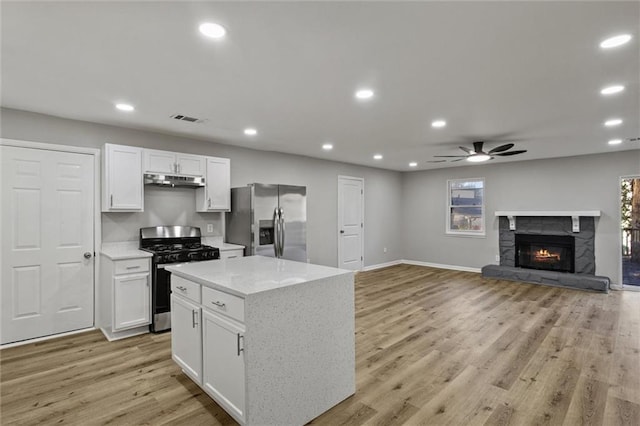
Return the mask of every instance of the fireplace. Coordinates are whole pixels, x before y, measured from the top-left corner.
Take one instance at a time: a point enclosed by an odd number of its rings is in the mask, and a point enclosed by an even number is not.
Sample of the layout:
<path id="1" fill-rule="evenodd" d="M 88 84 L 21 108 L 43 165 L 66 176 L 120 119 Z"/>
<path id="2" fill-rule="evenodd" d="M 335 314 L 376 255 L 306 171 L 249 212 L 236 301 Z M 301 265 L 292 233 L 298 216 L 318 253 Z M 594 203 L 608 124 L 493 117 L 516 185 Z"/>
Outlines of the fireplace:
<path id="1" fill-rule="evenodd" d="M 515 262 L 515 266 L 523 268 L 575 273 L 575 240 L 573 236 L 560 235 L 528 234 L 515 233 L 515 240 L 516 251 Z"/>

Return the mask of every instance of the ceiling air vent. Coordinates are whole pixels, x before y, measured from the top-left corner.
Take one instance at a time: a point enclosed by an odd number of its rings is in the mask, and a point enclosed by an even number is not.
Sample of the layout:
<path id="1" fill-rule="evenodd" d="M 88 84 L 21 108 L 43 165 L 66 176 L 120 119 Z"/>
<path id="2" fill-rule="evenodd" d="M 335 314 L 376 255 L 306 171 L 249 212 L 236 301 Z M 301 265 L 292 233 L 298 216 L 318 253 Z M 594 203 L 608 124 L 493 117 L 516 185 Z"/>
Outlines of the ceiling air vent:
<path id="1" fill-rule="evenodd" d="M 204 121 L 204 120 L 189 116 L 181 114 L 175 114 L 170 116 L 172 118 L 177 120 L 195 123 L 200 123 Z"/>

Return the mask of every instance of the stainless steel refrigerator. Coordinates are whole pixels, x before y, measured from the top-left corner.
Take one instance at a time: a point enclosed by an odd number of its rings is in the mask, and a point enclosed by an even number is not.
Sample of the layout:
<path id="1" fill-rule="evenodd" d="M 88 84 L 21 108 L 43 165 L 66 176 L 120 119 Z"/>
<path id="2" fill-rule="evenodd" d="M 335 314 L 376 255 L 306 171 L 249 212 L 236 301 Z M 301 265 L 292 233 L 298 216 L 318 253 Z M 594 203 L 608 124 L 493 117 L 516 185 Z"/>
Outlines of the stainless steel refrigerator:
<path id="1" fill-rule="evenodd" d="M 245 187 L 231 188 L 231 212 L 226 214 L 226 239 L 228 243 L 245 245 L 245 256 L 256 255 L 275 257 L 303 262 L 307 262 L 306 241 L 306 187 L 300 186 L 261 184 L 255 183 Z"/>

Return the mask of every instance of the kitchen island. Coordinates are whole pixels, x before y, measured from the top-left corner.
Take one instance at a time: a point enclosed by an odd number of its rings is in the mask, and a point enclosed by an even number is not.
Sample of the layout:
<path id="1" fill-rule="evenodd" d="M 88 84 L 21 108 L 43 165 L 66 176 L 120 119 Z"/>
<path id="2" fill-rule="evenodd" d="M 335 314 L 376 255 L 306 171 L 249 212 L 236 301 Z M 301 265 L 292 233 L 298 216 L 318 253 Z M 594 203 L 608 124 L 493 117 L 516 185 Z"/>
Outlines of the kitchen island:
<path id="1" fill-rule="evenodd" d="M 300 425 L 306 423 L 355 393 L 354 285 L 353 272 L 334 268 L 260 256 L 251 256 L 234 259 L 225 259 L 169 266 L 165 269 L 171 272 L 172 338 L 172 357 L 189 377 L 242 425 Z"/>

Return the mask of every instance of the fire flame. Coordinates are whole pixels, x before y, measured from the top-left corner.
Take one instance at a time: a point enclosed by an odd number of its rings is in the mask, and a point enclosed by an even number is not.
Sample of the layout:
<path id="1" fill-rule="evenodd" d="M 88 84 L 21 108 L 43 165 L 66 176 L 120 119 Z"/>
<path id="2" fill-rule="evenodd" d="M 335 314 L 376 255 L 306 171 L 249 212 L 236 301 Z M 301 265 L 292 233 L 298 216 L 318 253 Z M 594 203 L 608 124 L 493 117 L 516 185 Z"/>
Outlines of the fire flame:
<path id="1" fill-rule="evenodd" d="M 551 253 L 546 249 L 542 249 L 535 252 L 535 258 L 538 259 L 550 260 L 553 259 L 557 261 L 561 260 L 560 259 L 560 255 L 556 253 Z"/>

